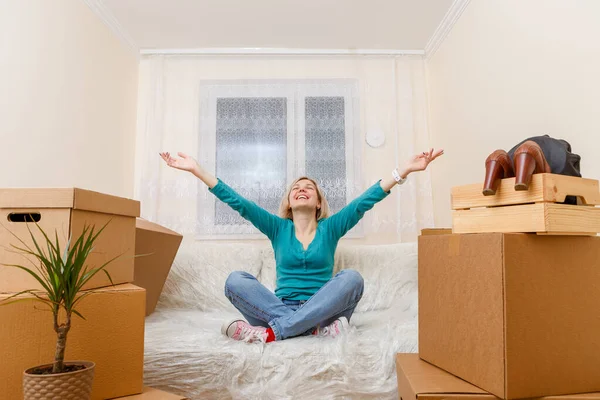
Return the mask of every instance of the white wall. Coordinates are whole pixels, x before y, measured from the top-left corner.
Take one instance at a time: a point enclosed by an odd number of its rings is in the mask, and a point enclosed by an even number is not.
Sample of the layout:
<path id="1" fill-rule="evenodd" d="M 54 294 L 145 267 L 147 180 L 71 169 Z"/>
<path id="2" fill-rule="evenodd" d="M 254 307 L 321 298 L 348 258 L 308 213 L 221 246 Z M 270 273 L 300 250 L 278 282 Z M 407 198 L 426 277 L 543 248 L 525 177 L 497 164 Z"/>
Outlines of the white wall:
<path id="1" fill-rule="evenodd" d="M 428 73 L 430 124 L 433 145 L 446 148 L 444 167 L 432 169 L 432 177 L 436 226 L 451 227 L 450 190 L 452 186 L 483 181 L 485 157 L 496 148 L 509 148 L 525 137 L 546 134 L 565 139 L 571 143 L 574 151 L 582 156 L 581 166 L 584 177 L 600 179 L 600 159 L 597 155 L 600 145 L 600 1 L 592 0 L 487 0 L 473 0 L 439 49 L 427 63 Z"/>
<path id="2" fill-rule="evenodd" d="M 0 187 L 66 187 L 75 186 L 123 196 L 133 196 L 133 180 L 138 64 L 137 59 L 81 0 L 9 0 L 0 2 L 0 132 L 2 152 L 0 159 Z"/>

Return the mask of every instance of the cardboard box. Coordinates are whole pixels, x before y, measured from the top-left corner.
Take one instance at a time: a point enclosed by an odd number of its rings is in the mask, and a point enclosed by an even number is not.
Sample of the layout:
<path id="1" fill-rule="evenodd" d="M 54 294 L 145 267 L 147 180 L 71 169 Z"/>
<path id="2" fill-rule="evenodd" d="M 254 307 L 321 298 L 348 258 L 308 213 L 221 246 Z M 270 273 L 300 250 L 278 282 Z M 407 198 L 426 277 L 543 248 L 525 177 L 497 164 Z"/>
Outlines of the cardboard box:
<path id="1" fill-rule="evenodd" d="M 130 284 L 98 289 L 80 302 L 78 310 L 87 320 L 73 316 L 72 326 L 67 338 L 65 360 L 84 360 L 96 362 L 95 378 L 93 386 L 92 399 L 97 400 L 141 393 L 143 388 L 144 330 L 145 290 Z M 28 368 L 53 361 L 56 342 L 56 334 L 53 329 L 52 315 L 42 303 L 31 301 L 25 301 L 0 306 L 0 320 L 2 324 L 0 331 L 0 399 L 22 399 L 22 373 Z M 9 295 L 3 294 L 0 299 L 5 299 Z"/>
<path id="2" fill-rule="evenodd" d="M 138 218 L 136 221 L 136 234 L 135 251 L 136 255 L 142 255 L 135 258 L 134 284 L 146 289 L 146 315 L 150 315 L 154 311 L 162 290 L 179 247 L 183 236 L 157 224 Z"/>
<path id="3" fill-rule="evenodd" d="M 600 237 L 560 236 L 491 233 L 487 234 L 457 234 L 425 235 L 419 237 L 419 348 L 421 358 L 499 397 L 510 399 L 600 391 L 600 316 L 599 299 L 600 277 Z"/>
<path id="4" fill-rule="evenodd" d="M 36 240 L 45 240 L 34 223 L 24 223 L 24 217 L 31 214 L 45 232 L 53 237 L 56 230 L 61 245 L 64 249 L 70 236 L 76 237 L 80 235 L 85 225 L 95 225 L 96 231 L 110 221 L 108 225 L 98 238 L 93 252 L 88 259 L 90 267 L 98 267 L 107 261 L 117 256 L 123 256 L 109 264 L 106 269 L 115 284 L 133 282 L 135 238 L 135 217 L 139 216 L 140 204 L 136 201 L 75 188 L 69 189 L 0 189 L 0 256 L 0 264 L 16 264 L 28 266 L 32 265 L 22 254 L 14 252 L 10 244 L 19 245 L 18 241 L 10 232 L 22 239 L 29 245 L 33 246 L 28 230 L 28 226 L 35 235 Z M 41 289 L 39 283 L 25 271 L 16 268 L 0 265 L 0 293 L 18 292 L 30 289 Z M 111 285 L 105 273 L 99 273 L 85 285 L 84 290 Z"/>
<path id="5" fill-rule="evenodd" d="M 471 384 L 452 375 L 420 359 L 418 354 L 396 354 L 396 367 L 398 379 L 399 400 L 440 400 L 444 399 L 457 400 L 498 400 L 498 397 L 492 395 Z M 593 393 L 559 396 L 551 396 L 540 398 L 540 400 L 600 400 L 600 392 Z"/>
<path id="6" fill-rule="evenodd" d="M 169 393 L 156 389 L 148 387 L 144 387 L 144 391 L 140 394 L 129 396 L 116 398 L 115 400 L 119 399 L 120 400 L 188 400 L 188 398 L 173 394 Z"/>

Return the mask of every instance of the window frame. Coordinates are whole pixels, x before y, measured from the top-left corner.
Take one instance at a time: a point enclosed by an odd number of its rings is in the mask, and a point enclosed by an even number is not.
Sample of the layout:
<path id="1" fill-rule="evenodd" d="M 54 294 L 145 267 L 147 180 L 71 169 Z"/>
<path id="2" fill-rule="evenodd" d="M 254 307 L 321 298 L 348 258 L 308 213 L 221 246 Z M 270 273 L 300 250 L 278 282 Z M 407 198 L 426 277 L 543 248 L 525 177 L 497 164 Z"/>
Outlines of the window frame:
<path id="1" fill-rule="evenodd" d="M 358 195 L 355 185 L 360 181 L 360 158 L 359 126 L 360 112 L 358 106 L 358 81 L 353 79 L 329 79 L 327 80 L 233 80 L 202 81 L 200 87 L 200 113 L 202 117 L 199 125 L 198 156 L 206 169 L 214 173 L 216 169 L 216 145 L 217 99 L 222 98 L 261 97 L 286 97 L 287 125 L 287 154 L 286 189 L 296 177 L 305 176 L 305 98 L 310 97 L 344 97 L 346 177 L 346 205 Z M 264 235 L 251 225 L 215 225 L 215 213 L 217 198 L 209 193 L 207 201 L 203 199 L 205 191 L 204 184 L 199 181 L 198 200 L 198 215 L 205 214 L 209 215 L 209 225 L 220 230 L 242 229 L 246 232 L 238 233 L 215 233 L 207 234 L 196 232 L 195 239 L 200 240 L 246 240 L 265 239 Z M 363 237 L 362 223 L 360 223 L 344 237 Z"/>

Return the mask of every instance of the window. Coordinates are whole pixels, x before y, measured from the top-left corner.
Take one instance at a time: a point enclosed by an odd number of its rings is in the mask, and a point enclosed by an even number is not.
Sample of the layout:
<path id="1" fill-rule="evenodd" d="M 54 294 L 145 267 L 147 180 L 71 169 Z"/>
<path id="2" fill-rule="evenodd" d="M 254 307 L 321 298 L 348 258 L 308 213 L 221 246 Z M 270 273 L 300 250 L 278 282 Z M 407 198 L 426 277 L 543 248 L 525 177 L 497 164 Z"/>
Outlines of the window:
<path id="1" fill-rule="evenodd" d="M 305 134 L 305 143 L 304 150 L 306 175 L 315 179 L 322 185 L 327 185 L 338 180 L 346 182 L 346 154 L 345 101 L 344 97 L 322 97 L 306 97 L 304 110 Z M 346 197 L 347 190 L 346 185 L 340 185 L 335 191 L 333 187 L 324 188 L 328 193 L 327 198 L 332 212 L 337 212 L 347 204 Z"/>
<path id="2" fill-rule="evenodd" d="M 199 157 L 209 170 L 245 197 L 276 215 L 287 186 L 297 177 L 305 175 L 314 179 L 322 186 L 333 212 L 337 212 L 357 194 L 353 189 L 358 181 L 356 165 L 360 165 L 355 149 L 357 129 L 357 84 L 353 81 L 340 81 L 246 82 L 212 82 L 201 86 L 201 120 Z M 248 238 L 259 237 L 257 230 L 227 206 L 210 195 L 199 201 L 200 236 L 217 236 L 225 238 Z"/>

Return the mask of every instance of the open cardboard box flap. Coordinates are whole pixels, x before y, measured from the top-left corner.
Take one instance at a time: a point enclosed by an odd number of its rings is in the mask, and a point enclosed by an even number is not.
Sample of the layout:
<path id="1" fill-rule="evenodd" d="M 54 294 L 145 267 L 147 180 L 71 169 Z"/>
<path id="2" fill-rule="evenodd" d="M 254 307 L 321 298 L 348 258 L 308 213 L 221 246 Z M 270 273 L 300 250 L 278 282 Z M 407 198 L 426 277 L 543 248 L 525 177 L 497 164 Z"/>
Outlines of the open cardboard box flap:
<path id="1" fill-rule="evenodd" d="M 146 315 L 150 315 L 154 310 L 159 298 L 182 240 L 182 235 L 155 223 L 137 217 L 136 222 L 135 257 L 134 277 L 133 281 L 135 285 L 145 288 L 147 292 L 146 299 Z"/>

